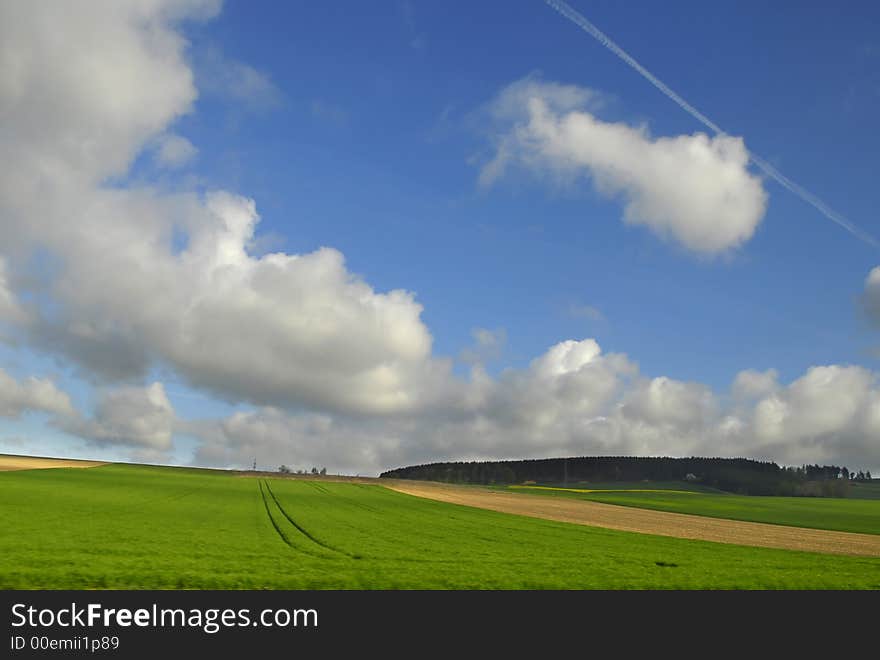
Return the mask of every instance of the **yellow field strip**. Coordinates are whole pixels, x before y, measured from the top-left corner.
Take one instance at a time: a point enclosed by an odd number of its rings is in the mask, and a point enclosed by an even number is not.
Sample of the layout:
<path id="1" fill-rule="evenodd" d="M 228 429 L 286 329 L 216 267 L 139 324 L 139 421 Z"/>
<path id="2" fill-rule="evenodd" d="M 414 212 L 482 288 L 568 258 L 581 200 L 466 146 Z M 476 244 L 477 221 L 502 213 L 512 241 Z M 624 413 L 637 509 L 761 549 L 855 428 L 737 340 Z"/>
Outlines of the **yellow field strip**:
<path id="1" fill-rule="evenodd" d="M 29 470 L 36 469 L 59 468 L 86 468 L 98 466 L 107 464 L 105 462 L 68 459 L 58 459 L 26 456 L 6 455 L 0 455 L 0 471 Z"/>
<path id="2" fill-rule="evenodd" d="M 462 505 L 577 524 L 609 528 L 618 530 L 742 545 L 827 553 L 834 553 L 880 558 L 880 535 L 813 529 L 715 518 L 607 504 L 585 499 L 535 496 L 476 487 L 400 480 L 382 480 L 384 485 L 392 490 L 416 496 Z"/>

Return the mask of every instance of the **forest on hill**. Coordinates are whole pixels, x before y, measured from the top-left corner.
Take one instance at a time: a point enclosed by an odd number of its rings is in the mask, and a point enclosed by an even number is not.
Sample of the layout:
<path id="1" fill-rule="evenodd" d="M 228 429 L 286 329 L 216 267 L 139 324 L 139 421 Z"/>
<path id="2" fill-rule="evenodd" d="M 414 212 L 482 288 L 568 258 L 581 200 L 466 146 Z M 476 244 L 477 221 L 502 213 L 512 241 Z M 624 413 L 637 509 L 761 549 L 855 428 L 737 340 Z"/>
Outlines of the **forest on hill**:
<path id="1" fill-rule="evenodd" d="M 580 457 L 498 461 L 444 462 L 398 468 L 380 474 L 381 478 L 409 479 L 472 484 L 515 484 L 529 481 L 542 484 L 575 484 L 581 482 L 653 481 L 687 481 L 737 494 L 842 497 L 848 495 L 850 480 L 870 480 L 870 473 L 850 471 L 847 467 L 810 465 L 795 467 L 781 467 L 775 463 L 742 458 L 610 457 Z"/>

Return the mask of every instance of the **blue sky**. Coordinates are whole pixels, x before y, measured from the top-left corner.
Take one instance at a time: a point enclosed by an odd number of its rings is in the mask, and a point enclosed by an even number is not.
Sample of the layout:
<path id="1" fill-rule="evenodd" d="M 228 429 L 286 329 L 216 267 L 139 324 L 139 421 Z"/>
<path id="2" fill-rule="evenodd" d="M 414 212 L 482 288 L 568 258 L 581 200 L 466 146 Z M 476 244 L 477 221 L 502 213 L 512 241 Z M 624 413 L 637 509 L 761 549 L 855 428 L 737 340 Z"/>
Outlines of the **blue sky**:
<path id="1" fill-rule="evenodd" d="M 110 376 L 60 339 L 80 314 L 94 313 L 97 295 L 84 302 L 49 286 L 65 315 L 65 331 L 9 324 L 0 364 L 21 388 L 28 377 L 48 379 L 70 397 L 77 421 L 58 421 L 59 407 L 18 404 L 0 424 L 9 451 L 236 465 L 255 452 L 281 462 L 289 445 L 294 456 L 351 471 L 375 470 L 411 460 L 580 453 L 744 453 L 786 462 L 835 462 L 880 469 L 880 436 L 869 423 L 876 393 L 878 321 L 865 309 L 866 279 L 879 260 L 877 248 L 858 239 L 750 165 L 740 172 L 759 180 L 767 199 L 753 234 L 724 250 L 707 253 L 645 226 L 623 223 L 626 194 L 598 190 L 589 167 L 565 178 L 523 161 L 486 186 L 479 175 L 496 154 L 499 134 L 512 134 L 491 115 L 501 93 L 518 81 L 575 86 L 601 99 L 583 111 L 611 126 L 642 127 L 649 140 L 703 133 L 707 130 L 602 46 L 542 2 L 448 3 L 411 1 L 362 3 L 225 2 L 219 10 L 208 3 L 166 2 L 188 20 L 157 19 L 164 30 L 185 40 L 174 66 L 192 72 L 194 92 L 125 143 L 132 167 L 107 168 L 93 192 L 115 188 L 128 195 L 148 187 L 167 197 L 223 190 L 253 201 L 260 220 L 247 252 L 254 260 L 271 253 L 307 255 L 327 246 L 344 255 L 344 269 L 380 295 L 403 288 L 421 308 L 419 331 L 429 334 L 432 348 L 418 360 L 447 363 L 451 385 L 424 386 L 431 401 L 403 410 L 337 402 L 284 383 L 280 393 L 245 384 L 227 388 L 154 333 L 152 319 L 122 333 L 150 347 L 147 368 Z M 880 9 L 869 3 L 852 3 L 843 12 L 824 3 L 688 2 L 577 2 L 571 4 L 664 82 L 753 151 L 869 233 L 880 237 L 876 180 L 880 142 L 876 121 L 880 93 Z M 537 371 L 536 360 L 562 341 L 595 339 L 603 355 L 626 354 L 614 397 L 578 413 L 561 393 L 551 405 L 559 425 L 506 443 L 505 411 L 519 382 Z M 765 399 L 783 402 L 790 421 L 813 394 L 792 386 L 815 366 L 833 369 L 825 386 L 842 393 L 847 373 L 860 383 L 848 399 L 862 401 L 856 411 L 829 410 L 827 431 L 761 431 L 758 410 Z M 704 411 L 684 428 L 646 411 L 636 425 L 655 429 L 636 440 L 620 429 L 600 438 L 572 430 L 576 420 L 613 419 L 617 410 L 632 423 L 653 383 L 691 386 Z M 774 385 L 757 392 L 751 408 L 734 406 L 731 386 L 741 371 L 774 371 Z M 470 401 L 475 361 L 492 384 L 483 409 L 455 407 L 436 392 L 459 388 Z M 173 168 L 157 162 L 155 140 L 171 134 L 188 139 L 198 155 Z M 424 440 L 420 425 L 471 415 L 469 430 L 449 427 L 463 441 Z M 12 294 L 21 302 L 33 299 L 24 264 L 5 250 Z M 47 249 L 74 264 L 78 251 L 35 234 L 25 250 Z M 121 426 L 111 408 L 129 401 L 143 419 L 137 429 Z M 479 358 L 464 358 L 480 328 L 496 334 Z M 127 327 L 120 306 L 100 308 L 107 327 Z M 318 419 L 330 419 L 339 436 L 301 430 Z M 179 228 L 171 253 L 185 253 L 195 234 Z M 345 436 L 358 448 L 360 459 L 337 460 Z M 727 417 L 743 422 L 735 440 L 717 430 Z M 4 221 L 14 231 L 27 217 L 19 203 Z M 108 95 L 136 94 L 148 106 L 151 94 L 109 87 Z M 530 384 L 542 393 L 568 391 L 564 385 Z M 154 382 L 162 383 L 162 396 L 140 396 Z M 344 345 L 359 341 L 355 317 Z M 501 426 L 483 434 L 476 420 Z M 123 15 L 126 36 L 139 29 Z"/>
<path id="2" fill-rule="evenodd" d="M 594 333 L 616 350 L 632 352 L 647 371 L 724 386 L 741 367 L 775 368 L 792 377 L 814 362 L 863 362 L 874 337 L 859 324 L 853 300 L 877 254 L 771 181 L 769 208 L 755 238 L 727 259 L 702 260 L 619 222 L 619 203 L 596 198 L 588 184 L 564 192 L 524 179 L 481 190 L 476 184 L 478 169 L 467 161 L 488 147 L 479 134 L 477 113 L 504 85 L 537 71 L 546 79 L 596 88 L 613 97 L 606 118 L 647 123 L 656 135 L 696 132 L 703 128 L 607 51 L 540 2 L 509 3 L 502 12 L 490 4 L 388 3 L 367 6 L 292 4 L 279 13 L 276 3 L 227 3 L 222 16 L 201 28 L 196 43 L 222 43 L 224 51 L 269 73 L 282 95 L 277 108 L 229 127 L 231 110 L 208 101 L 180 127 L 201 146 L 199 170 L 210 180 L 253 195 L 260 207 L 262 232 L 277 234 L 286 250 L 306 251 L 330 244 L 345 253 L 350 267 L 380 289 L 403 287 L 416 291 L 440 353 L 455 355 L 469 340 L 472 327 L 506 327 L 510 363 L 521 364 L 561 337 Z M 880 91 L 880 57 L 876 11 L 830 13 L 820 5 L 771 9 L 760 3 L 674 3 L 661 13 L 647 5 L 596 2 L 578 5 L 590 18 L 699 109 L 867 230 L 880 234 L 873 183 L 880 138 L 873 128 Z M 567 315 L 570 304 L 596 306 L 608 320 L 599 324 Z"/>

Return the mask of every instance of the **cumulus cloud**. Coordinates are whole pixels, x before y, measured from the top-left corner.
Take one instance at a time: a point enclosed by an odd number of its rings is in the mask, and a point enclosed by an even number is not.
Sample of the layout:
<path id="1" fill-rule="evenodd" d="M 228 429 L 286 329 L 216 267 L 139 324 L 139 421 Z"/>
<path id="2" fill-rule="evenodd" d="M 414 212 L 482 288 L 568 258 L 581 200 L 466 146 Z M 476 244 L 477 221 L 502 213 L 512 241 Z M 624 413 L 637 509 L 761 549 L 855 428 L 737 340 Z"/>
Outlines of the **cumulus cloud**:
<path id="1" fill-rule="evenodd" d="M 499 358 L 507 341 L 506 329 L 502 328 L 492 330 L 484 328 L 476 328 L 471 332 L 474 343 L 460 352 L 459 359 L 464 362 L 471 364 L 482 364 Z"/>
<path id="2" fill-rule="evenodd" d="M 160 137 L 157 142 L 155 149 L 155 159 L 158 165 L 168 168 L 173 169 L 181 167 L 191 161 L 198 154 L 198 149 L 187 139 L 181 136 L 172 134 L 167 134 Z"/>
<path id="3" fill-rule="evenodd" d="M 451 366 L 431 357 L 431 336 L 420 318 L 422 308 L 405 289 L 378 292 L 346 269 L 343 255 L 330 247 L 307 254 L 250 254 L 259 217 L 253 200 L 227 192 L 172 194 L 153 187 L 105 184 L 124 176 L 138 153 L 157 143 L 170 148 L 175 162 L 189 147 L 171 137 L 170 124 L 190 110 L 197 94 L 178 22 L 210 14 L 216 3 L 166 0 L 147 4 L 116 2 L 83 6 L 61 30 L 54 11 L 36 3 L 4 5 L 0 31 L 0 108 L 4 114 L 0 139 L 4 160 L 18 165 L 0 173 L 0 237 L 6 257 L 39 251 L 53 267 L 42 269 L 33 321 L 24 335 L 34 346 L 67 357 L 92 381 L 134 381 L 145 378 L 151 366 L 160 363 L 175 369 L 192 384 L 234 401 L 370 413 L 413 408 L 442 390 Z M 216 53 L 211 61 L 225 65 L 223 83 L 230 93 L 260 98 L 268 83 L 251 69 L 231 64 Z M 8 289 L 4 271 L 3 310 L 10 314 Z"/>
<path id="4" fill-rule="evenodd" d="M 788 385 L 775 387 L 746 410 L 740 412 L 740 421 L 726 438 L 740 448 L 743 453 L 765 456 L 797 464 L 831 462 L 853 466 L 876 466 L 880 457 L 880 392 L 875 374 L 859 366 L 825 365 L 811 367 L 805 374 Z"/>
<path id="5" fill-rule="evenodd" d="M 419 415 L 392 415 L 371 419 L 293 414 L 275 409 L 262 409 L 223 420 L 194 424 L 189 430 L 203 440 L 196 459 L 211 464 L 247 464 L 249 455 L 276 457 L 274 462 L 297 466 L 324 465 L 333 470 L 373 472 L 404 464 L 447 459 L 533 457 L 568 454 L 605 453 L 623 445 L 603 423 L 603 414 L 613 414 L 628 381 L 637 374 L 636 366 L 621 354 L 603 354 L 595 340 L 561 342 L 521 370 L 505 370 L 497 380 L 489 378 L 479 365 L 474 368 L 470 381 L 460 384 L 459 396 L 446 400 L 443 405 L 421 411 Z"/>
<path id="6" fill-rule="evenodd" d="M 31 376 L 19 382 L 2 369 L 0 369 L 0 416 L 5 417 L 16 418 L 26 411 L 37 411 L 60 415 L 72 414 L 74 410 L 68 394 L 58 389 L 52 380 Z"/>
<path id="7" fill-rule="evenodd" d="M 342 254 L 328 247 L 305 255 L 275 253 L 256 258 L 247 252 L 258 217 L 252 200 L 220 192 L 185 202 L 191 229 L 187 248 L 175 253 L 169 239 L 137 224 L 137 200 L 113 199 L 106 210 L 96 207 L 91 219 L 127 217 L 131 222 L 118 222 L 115 229 L 119 242 L 109 246 L 107 235 L 86 235 L 67 244 L 64 276 L 51 284 L 55 306 L 41 314 L 32 335 L 45 346 L 64 353 L 92 373 L 107 379 L 141 378 L 156 358 L 174 367 L 192 383 L 230 399 L 277 405 L 305 404 L 322 408 L 377 412 L 413 407 L 428 391 L 422 388 L 448 371 L 448 366 L 431 359 L 431 335 L 420 319 L 421 307 L 410 293 L 400 289 L 380 294 L 346 269 Z M 161 227 L 163 217 L 145 201 L 145 220 Z M 126 216 L 114 214 L 118 202 Z"/>
<path id="8" fill-rule="evenodd" d="M 233 465 L 248 466 L 255 459 L 259 466 L 275 467 L 284 464 L 296 469 L 309 469 L 313 467 L 325 467 L 335 473 L 359 473 L 365 475 L 376 470 L 376 466 L 387 464 L 400 450 L 402 426 L 396 429 L 390 424 L 373 420 L 355 421 L 350 419 L 311 413 L 291 414 L 277 408 L 267 407 L 249 412 L 240 412 L 222 420 L 187 422 L 181 424 L 181 431 L 196 437 L 200 440 L 195 459 L 196 464 L 224 466 Z"/>
<path id="9" fill-rule="evenodd" d="M 65 431 L 89 440 L 97 445 L 124 445 L 143 450 L 161 452 L 171 449 L 175 414 L 161 383 L 156 382 L 146 387 L 123 387 L 104 392 L 99 399 L 93 418 L 85 419 L 78 415 L 70 415 L 59 419 L 56 424 Z"/>
<path id="10" fill-rule="evenodd" d="M 731 390 L 733 394 L 737 399 L 747 401 L 763 397 L 772 393 L 778 389 L 778 372 L 774 369 L 770 369 L 763 372 L 752 370 L 745 370 L 738 373 L 734 380 Z"/>
<path id="11" fill-rule="evenodd" d="M 734 248 L 750 239 L 764 215 L 767 197 L 759 178 L 748 172 L 749 157 L 742 139 L 728 136 L 709 137 L 703 133 L 653 138 L 645 127 L 606 122 L 591 113 L 598 97 L 592 90 L 550 83 L 529 77 L 504 89 L 490 106 L 495 121 L 495 156 L 481 169 L 480 181 L 487 186 L 502 176 L 511 165 L 520 165 L 534 171 L 569 178 L 587 175 L 601 194 L 624 199 L 624 222 L 645 226 L 658 235 L 672 239 L 698 254 L 715 254 Z"/>
<path id="12" fill-rule="evenodd" d="M 707 386 L 697 383 L 687 383 L 664 377 L 658 377 L 640 382 L 628 393 L 622 409 L 625 416 L 657 426 L 671 425 L 676 428 L 703 428 L 714 418 L 716 406 L 715 396 Z"/>
<path id="13" fill-rule="evenodd" d="M 603 353 L 594 340 L 559 342 L 524 369 L 509 369 L 493 380 L 477 365 L 460 399 L 450 402 L 448 409 L 368 419 L 287 412 L 276 408 L 263 408 L 219 420 L 189 423 L 187 431 L 200 439 L 196 463 L 214 465 L 248 465 L 256 456 L 262 465 L 325 466 L 334 471 L 368 474 L 403 465 L 444 460 L 475 460 L 580 455 L 746 456 L 789 464 L 832 463 L 858 469 L 877 465 L 880 460 L 880 392 L 875 375 L 859 367 L 833 365 L 814 367 L 788 385 L 778 383 L 775 372 L 744 371 L 736 376 L 729 397 L 702 384 L 663 377 L 646 378 L 625 354 Z"/>
<path id="14" fill-rule="evenodd" d="M 189 109 L 196 96 L 192 75 L 184 60 L 185 41 L 174 27 L 181 19 L 205 17 L 219 5 L 212 0 L 162 0 L 149 3 L 93 2 L 67 12 L 54 3 L 4 3 L 0 9 L 0 105 L 4 118 L 0 131 L 0 144 L 7 162 L 17 162 L 17 168 L 7 168 L 2 179 L 5 199 L 32 201 L 46 181 L 57 175 L 66 180 L 95 183 L 106 177 L 124 172 L 140 144 Z"/>
<path id="15" fill-rule="evenodd" d="M 8 278 L 6 260 L 0 255 L 0 322 L 4 322 L 16 324 L 26 321 L 27 315 L 25 311 L 19 303 L 10 285 Z"/>

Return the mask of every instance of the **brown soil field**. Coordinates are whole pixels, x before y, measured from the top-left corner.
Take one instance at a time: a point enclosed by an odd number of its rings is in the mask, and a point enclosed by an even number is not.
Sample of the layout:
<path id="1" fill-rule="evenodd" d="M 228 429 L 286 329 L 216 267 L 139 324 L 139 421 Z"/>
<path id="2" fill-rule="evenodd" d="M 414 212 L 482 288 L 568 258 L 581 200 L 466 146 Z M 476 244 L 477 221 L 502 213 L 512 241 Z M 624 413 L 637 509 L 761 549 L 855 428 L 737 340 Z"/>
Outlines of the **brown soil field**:
<path id="1" fill-rule="evenodd" d="M 382 485 L 399 492 L 425 498 L 508 513 L 542 518 L 564 522 L 626 531 L 742 545 L 805 551 L 875 557 L 880 556 L 880 535 L 832 531 L 730 520 L 693 515 L 657 511 L 572 499 L 528 494 L 506 493 L 473 486 L 459 486 L 427 482 L 382 479 Z"/>
<path id="2" fill-rule="evenodd" d="M 10 455 L 0 455 L 0 471 L 24 470 L 54 468 L 86 468 L 104 465 L 104 462 L 69 459 L 60 459 Z"/>

